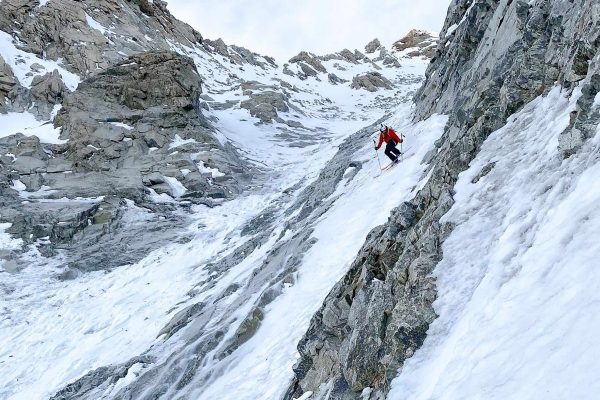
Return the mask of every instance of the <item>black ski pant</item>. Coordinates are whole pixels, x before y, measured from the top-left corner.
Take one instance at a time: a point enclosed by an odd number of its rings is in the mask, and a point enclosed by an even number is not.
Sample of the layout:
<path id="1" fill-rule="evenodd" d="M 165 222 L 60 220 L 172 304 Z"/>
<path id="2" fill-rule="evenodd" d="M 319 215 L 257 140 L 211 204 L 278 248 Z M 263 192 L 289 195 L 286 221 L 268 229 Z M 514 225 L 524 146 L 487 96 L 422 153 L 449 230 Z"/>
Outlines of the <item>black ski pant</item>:
<path id="1" fill-rule="evenodd" d="M 397 143 L 393 140 L 391 140 L 386 144 L 385 155 L 387 156 L 393 161 L 394 161 L 399 157 L 401 153 L 396 147 Z"/>

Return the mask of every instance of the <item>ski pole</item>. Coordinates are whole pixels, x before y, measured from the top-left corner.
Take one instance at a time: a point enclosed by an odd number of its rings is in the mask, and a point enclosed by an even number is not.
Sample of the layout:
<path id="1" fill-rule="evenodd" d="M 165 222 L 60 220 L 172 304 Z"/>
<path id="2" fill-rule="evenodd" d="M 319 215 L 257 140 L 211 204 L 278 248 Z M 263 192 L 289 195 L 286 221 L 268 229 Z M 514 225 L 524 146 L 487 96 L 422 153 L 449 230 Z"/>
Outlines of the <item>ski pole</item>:
<path id="1" fill-rule="evenodd" d="M 405 137 L 402 132 L 401 135 L 401 144 L 400 142 L 401 148 L 401 158 L 402 162 L 404 160 L 403 157 L 404 153 L 403 152 L 403 142 Z"/>
<path id="2" fill-rule="evenodd" d="M 375 149 L 375 151 L 378 162 L 380 169 L 381 171 L 382 169 L 379 157 L 377 151 L 377 149 Z M 373 143 L 376 148 L 377 146 L 375 140 L 376 139 L 373 139 Z"/>

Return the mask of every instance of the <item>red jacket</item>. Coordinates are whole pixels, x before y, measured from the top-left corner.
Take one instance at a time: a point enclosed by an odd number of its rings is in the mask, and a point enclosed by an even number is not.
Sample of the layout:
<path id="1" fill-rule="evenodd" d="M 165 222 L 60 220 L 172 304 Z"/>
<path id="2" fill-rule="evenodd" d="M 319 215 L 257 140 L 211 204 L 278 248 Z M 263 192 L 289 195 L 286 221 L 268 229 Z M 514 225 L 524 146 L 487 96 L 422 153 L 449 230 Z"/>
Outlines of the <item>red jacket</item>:
<path id="1" fill-rule="evenodd" d="M 380 148 L 383 142 L 387 143 L 391 140 L 393 140 L 397 143 L 402 143 L 402 139 L 398 137 L 398 136 L 394 130 L 388 127 L 387 127 L 385 131 L 381 133 L 380 133 L 378 146 L 376 146 L 378 150 Z"/>

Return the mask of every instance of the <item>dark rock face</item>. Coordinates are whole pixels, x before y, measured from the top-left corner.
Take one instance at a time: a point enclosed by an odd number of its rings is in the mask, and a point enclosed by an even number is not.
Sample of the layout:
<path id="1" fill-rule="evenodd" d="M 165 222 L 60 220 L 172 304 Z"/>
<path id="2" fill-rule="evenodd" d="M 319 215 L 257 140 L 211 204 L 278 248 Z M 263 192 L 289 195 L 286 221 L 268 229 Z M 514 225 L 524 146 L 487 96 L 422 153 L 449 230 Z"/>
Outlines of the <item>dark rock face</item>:
<path id="1" fill-rule="evenodd" d="M 16 79 L 10 67 L 4 60 L 0 55 L 0 107 L 4 106 L 4 102 L 9 93 L 14 87 L 17 83 Z"/>
<path id="2" fill-rule="evenodd" d="M 313 390 L 317 398 L 338 399 L 358 399 L 363 388 L 372 387 L 371 397 L 384 396 L 389 389 L 389 384 L 403 364 L 423 343 L 429 325 L 436 317 L 432 304 L 436 297 L 435 280 L 431 273 L 442 256 L 441 245 L 453 227 L 441 224 L 440 219 L 453 205 L 453 187 L 460 172 L 466 169 L 489 134 L 505 124 L 506 118 L 540 95 L 547 92 L 557 83 L 572 89 L 578 83 L 583 93 L 572 116 L 572 124 L 563 134 L 559 150 L 566 156 L 575 151 L 600 121 L 598 107 L 591 106 L 598 93 L 600 14 L 593 1 L 570 2 L 556 1 L 540 1 L 532 3 L 524 1 L 455 0 L 451 4 L 438 47 L 427 72 L 427 80 L 416 96 L 416 120 L 424 119 L 435 113 L 447 114 L 450 118 L 443 137 L 436 143 L 436 156 L 429 157 L 431 177 L 414 198 L 394 211 L 387 224 L 372 231 L 349 272 L 331 291 L 298 347 L 301 357 L 295 368 L 296 379 L 290 387 L 286 399 Z M 401 41 L 402 49 L 419 47 L 420 35 L 412 35 L 413 39 Z"/>

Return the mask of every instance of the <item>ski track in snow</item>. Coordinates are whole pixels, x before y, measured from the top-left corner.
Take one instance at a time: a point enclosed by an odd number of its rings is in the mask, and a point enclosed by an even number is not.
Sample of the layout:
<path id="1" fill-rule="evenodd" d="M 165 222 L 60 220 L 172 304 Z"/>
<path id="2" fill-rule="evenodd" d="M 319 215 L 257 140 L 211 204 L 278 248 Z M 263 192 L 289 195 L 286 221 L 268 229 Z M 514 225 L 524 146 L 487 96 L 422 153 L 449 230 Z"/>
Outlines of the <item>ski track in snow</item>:
<path id="1" fill-rule="evenodd" d="M 439 317 L 431 325 L 424 345 L 406 362 L 400 375 L 393 381 L 389 399 L 593 399 L 600 393 L 597 366 L 600 350 L 597 333 L 600 328 L 600 277 L 597 270 L 600 251 L 600 182 L 600 134 L 590 139 L 578 153 L 563 161 L 557 149 L 559 135 L 569 124 L 569 112 L 574 109 L 579 92 L 568 99 L 557 86 L 546 96 L 535 100 L 509 119 L 507 125 L 490 135 L 468 169 L 460 175 L 456 188 L 455 204 L 444 219 L 457 225 L 443 245 L 444 258 L 435 268 L 439 295 L 434 305 Z M 496 162 L 491 172 L 476 183 L 470 183 L 488 163 Z"/>

